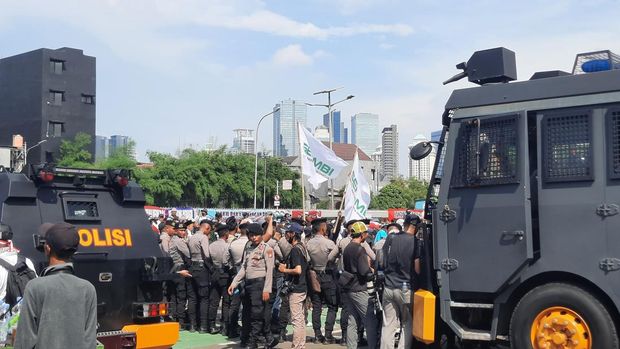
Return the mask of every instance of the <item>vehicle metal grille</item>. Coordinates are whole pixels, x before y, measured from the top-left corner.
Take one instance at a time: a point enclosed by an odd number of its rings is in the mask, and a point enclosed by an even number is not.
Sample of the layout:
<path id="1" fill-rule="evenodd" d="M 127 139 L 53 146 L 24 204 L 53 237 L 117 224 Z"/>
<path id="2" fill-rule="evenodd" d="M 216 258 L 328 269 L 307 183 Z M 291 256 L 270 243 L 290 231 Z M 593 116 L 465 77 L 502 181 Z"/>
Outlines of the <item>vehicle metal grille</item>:
<path id="1" fill-rule="evenodd" d="M 97 207 L 97 203 L 92 201 L 71 201 L 67 200 L 67 207 L 68 215 L 74 218 L 95 218 L 99 217 L 98 209 Z"/>
<path id="2" fill-rule="evenodd" d="M 462 125 L 457 145 L 459 152 L 456 158 L 455 174 L 453 185 L 458 187 L 517 183 L 518 155 L 518 129 L 517 121 L 518 115 L 513 115 L 492 118 L 471 120 Z M 488 148 L 488 159 L 479 166 L 479 157 L 478 152 L 482 145 Z M 480 127 L 477 126 L 480 121 Z"/>
<path id="3" fill-rule="evenodd" d="M 610 109 L 608 112 L 607 123 L 608 121 L 608 137 L 607 141 L 608 147 L 608 159 L 609 177 L 613 179 L 620 179 L 620 109 L 616 108 L 617 109 Z"/>
<path id="4" fill-rule="evenodd" d="M 547 115 L 543 118 L 543 140 L 544 144 L 543 155 L 543 161 L 544 171 L 543 176 L 544 182 L 557 182 L 587 180 L 593 179 L 592 170 L 591 137 L 591 112 L 587 110 L 573 110 Z"/>

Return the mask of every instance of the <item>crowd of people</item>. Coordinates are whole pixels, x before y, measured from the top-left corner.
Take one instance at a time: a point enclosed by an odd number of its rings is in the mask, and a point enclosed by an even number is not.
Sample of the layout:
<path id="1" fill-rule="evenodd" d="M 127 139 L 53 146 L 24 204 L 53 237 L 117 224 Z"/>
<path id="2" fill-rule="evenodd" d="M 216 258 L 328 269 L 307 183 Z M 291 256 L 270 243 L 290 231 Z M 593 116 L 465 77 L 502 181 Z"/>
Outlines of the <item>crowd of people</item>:
<path id="1" fill-rule="evenodd" d="M 409 348 L 412 341 L 412 294 L 419 270 L 420 244 L 416 234 L 420 221 L 418 216 L 408 213 L 404 219 L 379 225 L 365 220 L 344 221 L 340 214 L 334 222 L 315 217 L 293 218 L 288 214 L 277 221 L 270 215 L 261 218 L 208 216 L 203 211 L 199 220 L 181 219 L 173 212 L 169 217 L 160 216 L 152 219 L 153 228 L 160 233 L 160 249 L 172 258 L 174 271 L 179 277 L 165 284 L 165 294 L 171 305 L 170 314 L 180 325 L 182 331 L 216 334 L 220 333 L 231 339 L 240 338 L 241 347 L 256 348 L 261 347 L 270 348 L 287 339 L 287 326 L 292 323 L 292 348 L 304 348 L 306 341 L 306 320 L 310 314 L 313 333 L 312 342 L 329 344 L 338 343 L 351 349 L 364 344 L 371 348 Z M 334 328 L 339 308 L 341 334 L 336 338 Z M 327 307 L 324 325 L 320 319 Z"/>

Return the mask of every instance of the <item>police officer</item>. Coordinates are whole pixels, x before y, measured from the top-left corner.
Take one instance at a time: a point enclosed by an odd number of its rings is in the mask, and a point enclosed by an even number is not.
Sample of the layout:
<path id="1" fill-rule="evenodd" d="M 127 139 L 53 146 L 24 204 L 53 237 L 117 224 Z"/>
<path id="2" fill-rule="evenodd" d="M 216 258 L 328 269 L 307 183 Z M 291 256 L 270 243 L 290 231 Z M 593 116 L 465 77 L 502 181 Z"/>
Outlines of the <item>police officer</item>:
<path id="1" fill-rule="evenodd" d="M 191 256 L 188 245 L 183 239 L 185 236 L 185 226 L 180 222 L 178 221 L 174 223 L 174 229 L 176 234 L 171 237 L 170 242 L 170 255 L 176 268 L 187 270 L 191 260 Z M 186 304 L 188 297 L 195 297 L 195 292 L 188 292 L 188 287 L 187 277 L 173 280 L 176 292 L 175 317 L 179 323 L 181 330 L 187 330 L 187 319 Z"/>
<path id="2" fill-rule="evenodd" d="M 264 219 L 261 225 L 263 229 L 263 241 L 274 250 L 275 257 L 274 260 L 274 270 L 272 284 L 272 293 L 270 294 L 270 298 L 265 307 L 264 333 L 279 333 L 279 313 L 273 308 L 277 298 L 279 298 L 278 289 L 278 278 L 282 277 L 282 273 L 278 272 L 278 265 L 284 261 L 280 247 L 278 246 L 278 242 L 274 237 L 273 217 L 270 213 Z M 273 345 L 274 347 L 279 341 L 281 336 L 276 336 Z"/>
<path id="3" fill-rule="evenodd" d="M 209 331 L 212 335 L 221 331 L 224 335 L 228 335 L 231 296 L 226 291 L 231 280 L 230 273 L 230 266 L 227 257 L 228 244 L 227 241 L 230 229 L 228 224 L 219 224 L 216 228 L 219 238 L 209 246 L 209 250 L 212 262 L 211 278 L 209 296 L 209 312 L 208 316 L 209 320 Z M 221 300 L 222 304 L 221 319 L 221 325 L 219 329 L 215 326 L 217 311 Z"/>
<path id="4" fill-rule="evenodd" d="M 160 235 L 160 249 L 165 255 L 169 255 L 170 243 L 171 237 L 175 234 L 174 225 L 174 221 L 168 217 L 163 224 L 162 231 Z"/>
<path id="5" fill-rule="evenodd" d="M 239 237 L 233 239 L 230 243 L 227 251 L 226 258 L 232 266 L 232 277 L 240 270 L 245 250 L 249 245 L 249 240 L 247 236 L 247 227 L 250 223 L 243 223 L 238 226 L 239 233 Z M 238 325 L 239 312 L 241 304 L 241 291 L 232 294 L 230 309 L 228 333 L 228 338 L 234 338 L 239 337 L 239 323 Z M 241 343 L 246 345 L 249 334 L 249 325 L 242 328 Z M 249 324 L 249 319 L 246 319 L 246 324 Z"/>
<path id="6" fill-rule="evenodd" d="M 272 285 L 274 262 L 274 251 L 262 240 L 263 231 L 261 225 L 252 223 L 247 226 L 248 234 L 248 238 L 251 242 L 250 249 L 246 251 L 240 269 L 228 289 L 229 295 L 232 295 L 235 289 L 243 279 L 245 282 L 245 288 L 244 307 L 250 308 L 251 330 L 250 337 L 248 341 L 249 348 L 253 349 L 258 347 L 257 340 L 261 335 L 265 335 L 266 347 L 271 348 L 274 340 L 271 333 L 263 333 L 264 323 L 264 311 L 265 303 L 269 300 L 272 289 Z"/>
<path id="7" fill-rule="evenodd" d="M 337 289 L 333 281 L 333 276 L 335 255 L 331 255 L 334 259 L 329 260 L 330 252 L 336 249 L 335 243 L 326 237 L 327 233 L 327 220 L 323 218 L 312 220 L 312 228 L 314 237 L 309 240 L 307 244 L 307 248 L 311 263 L 309 267 L 316 272 L 320 282 L 321 288 L 321 292 L 315 292 L 309 287 L 310 296 L 312 303 L 312 323 L 315 334 L 314 342 L 328 343 L 331 344 L 336 341 L 332 334 L 338 308 L 337 305 Z M 325 325 L 325 337 L 321 332 L 321 316 L 323 304 L 327 304 L 328 310 Z"/>
<path id="8" fill-rule="evenodd" d="M 368 336 L 368 347 L 371 349 L 376 348 L 377 342 L 377 321 L 374 311 L 374 307 L 373 300 L 370 296 L 368 289 L 368 282 L 372 282 L 373 272 L 371 266 L 371 261 L 365 250 L 361 245 L 365 238 L 363 233 L 367 232 L 367 227 L 365 223 L 359 221 L 350 225 L 350 233 L 351 241 L 346 247 L 342 254 L 343 264 L 343 271 L 339 281 L 342 287 L 344 304 L 348 311 L 347 348 L 352 349 L 356 349 L 358 345 L 358 324 L 363 324 Z"/>
<path id="9" fill-rule="evenodd" d="M 209 305 L 209 275 L 206 263 L 209 259 L 210 255 L 209 248 L 209 236 L 211 233 L 213 223 L 207 219 L 200 222 L 199 231 L 191 236 L 188 243 L 191 257 L 191 261 L 190 272 L 194 277 L 189 281 L 189 285 L 196 297 L 188 300 L 188 312 L 190 320 L 190 331 L 195 330 L 199 324 L 200 332 L 204 333 L 208 332 L 208 317 L 207 317 Z"/>
<path id="10" fill-rule="evenodd" d="M 382 249 L 385 284 L 383 297 L 384 319 L 380 349 L 393 349 L 395 342 L 394 334 L 398 331 L 401 333 L 398 348 L 402 349 L 412 347 L 412 306 L 411 302 L 413 289 L 413 282 L 419 270 L 419 257 L 417 245 L 416 230 L 420 220 L 417 215 L 410 214 L 405 217 L 404 226 L 405 232 L 398 232 L 389 234 Z"/>

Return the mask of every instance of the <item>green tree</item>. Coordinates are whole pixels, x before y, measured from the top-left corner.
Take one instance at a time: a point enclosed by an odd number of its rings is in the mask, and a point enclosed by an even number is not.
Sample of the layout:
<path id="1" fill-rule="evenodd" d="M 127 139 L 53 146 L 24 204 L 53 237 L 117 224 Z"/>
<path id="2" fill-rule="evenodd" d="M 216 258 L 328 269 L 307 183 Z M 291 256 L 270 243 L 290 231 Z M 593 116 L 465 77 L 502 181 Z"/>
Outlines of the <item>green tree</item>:
<path id="1" fill-rule="evenodd" d="M 60 166 L 67 167 L 90 168 L 93 167 L 92 160 L 92 155 L 86 148 L 92 143 L 91 135 L 80 132 L 76 134 L 73 140 L 62 140 L 60 147 L 60 160 L 56 163 Z"/>
<path id="2" fill-rule="evenodd" d="M 122 146 L 114 150 L 107 158 L 102 160 L 95 163 L 95 167 L 101 169 L 135 169 L 137 164 L 136 160 L 134 159 L 135 147 L 135 142 L 130 140 L 127 145 Z"/>
<path id="3" fill-rule="evenodd" d="M 412 178 L 408 180 L 400 179 L 391 180 L 391 182 L 381 189 L 377 195 L 373 196 L 371 200 L 370 209 L 378 209 L 383 210 L 391 208 L 413 208 L 416 199 L 422 199 L 426 197 L 427 188 L 427 184 Z"/>

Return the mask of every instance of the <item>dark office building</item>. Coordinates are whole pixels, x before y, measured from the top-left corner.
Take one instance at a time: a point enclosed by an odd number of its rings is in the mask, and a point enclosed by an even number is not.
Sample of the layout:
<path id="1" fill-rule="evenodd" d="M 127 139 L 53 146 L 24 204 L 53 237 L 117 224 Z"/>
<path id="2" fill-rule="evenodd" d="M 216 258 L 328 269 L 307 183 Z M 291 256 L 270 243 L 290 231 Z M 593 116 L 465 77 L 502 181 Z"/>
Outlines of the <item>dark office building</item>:
<path id="1" fill-rule="evenodd" d="M 96 85 L 96 61 L 94 57 L 84 55 L 82 50 L 70 48 L 53 49 L 40 49 L 10 57 L 0 59 L 0 145 L 11 145 L 13 134 L 21 134 L 30 148 L 43 141 L 40 145 L 33 148 L 28 152 L 28 163 L 38 163 L 58 159 L 60 143 L 64 139 L 73 139 L 78 132 L 83 132 L 92 136 L 92 142 L 88 150 L 95 157 L 95 137 L 96 115 L 95 107 Z"/>
<path id="2" fill-rule="evenodd" d="M 337 110 L 332 112 L 332 130 L 333 134 L 332 141 L 334 143 L 343 143 L 344 137 L 344 130 L 343 123 L 341 123 L 341 112 Z M 323 125 L 329 129 L 329 114 L 323 114 Z"/>

